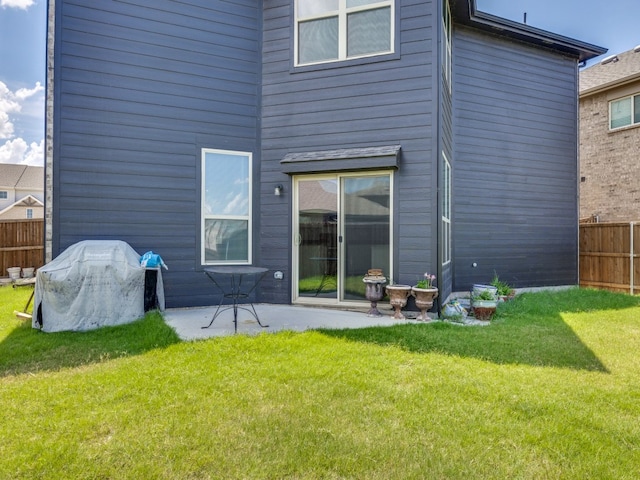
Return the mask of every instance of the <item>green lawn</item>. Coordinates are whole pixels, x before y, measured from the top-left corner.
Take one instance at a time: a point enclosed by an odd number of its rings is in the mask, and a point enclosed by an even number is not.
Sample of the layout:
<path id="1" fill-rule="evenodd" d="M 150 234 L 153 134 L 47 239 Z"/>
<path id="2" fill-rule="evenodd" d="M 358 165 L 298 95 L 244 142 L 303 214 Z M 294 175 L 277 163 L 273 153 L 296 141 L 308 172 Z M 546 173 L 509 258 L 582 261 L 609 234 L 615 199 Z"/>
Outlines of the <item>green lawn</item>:
<path id="1" fill-rule="evenodd" d="M 488 327 L 464 327 L 441 323 L 352 330 L 236 336 L 189 343 L 180 342 L 155 313 L 134 324 L 92 332 L 47 334 L 32 330 L 27 322 L 16 320 L 12 312 L 23 307 L 29 291 L 0 288 L 0 478 L 15 479 L 333 479 L 346 478 L 369 479 L 639 479 L 640 475 L 640 298 L 588 290 L 523 295 L 502 306 Z"/>

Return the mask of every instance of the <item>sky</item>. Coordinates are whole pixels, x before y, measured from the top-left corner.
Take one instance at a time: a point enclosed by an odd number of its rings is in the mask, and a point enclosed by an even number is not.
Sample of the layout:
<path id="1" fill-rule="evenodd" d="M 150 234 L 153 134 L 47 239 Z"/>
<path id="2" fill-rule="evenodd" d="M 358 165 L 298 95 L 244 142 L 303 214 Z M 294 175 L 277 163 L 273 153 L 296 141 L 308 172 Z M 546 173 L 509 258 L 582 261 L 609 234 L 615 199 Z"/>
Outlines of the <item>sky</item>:
<path id="1" fill-rule="evenodd" d="M 0 0 L 0 163 L 22 163 L 44 166 L 44 126 L 46 55 L 45 51 L 46 35 L 46 0 Z"/>
<path id="2" fill-rule="evenodd" d="M 640 0 L 476 0 L 477 9 L 489 13 L 514 21 L 522 22 L 526 11 L 528 25 L 608 49 L 608 53 L 588 62 L 587 66 L 591 65 L 608 55 L 617 54 L 630 50 L 640 44 L 640 30 L 637 23 L 640 18 Z"/>
<path id="3" fill-rule="evenodd" d="M 46 20 L 47 0 L 0 0 L 0 163 L 17 163 L 35 165 L 44 165 L 44 133 L 46 54 Z M 620 53 L 631 49 L 640 44 L 640 31 L 637 26 L 640 15 L 640 0 L 476 0 L 478 9 L 513 21 L 522 22 L 526 11 L 528 25 L 609 49 L 608 55 Z M 592 64 L 599 59 L 589 61 L 588 65 Z"/>

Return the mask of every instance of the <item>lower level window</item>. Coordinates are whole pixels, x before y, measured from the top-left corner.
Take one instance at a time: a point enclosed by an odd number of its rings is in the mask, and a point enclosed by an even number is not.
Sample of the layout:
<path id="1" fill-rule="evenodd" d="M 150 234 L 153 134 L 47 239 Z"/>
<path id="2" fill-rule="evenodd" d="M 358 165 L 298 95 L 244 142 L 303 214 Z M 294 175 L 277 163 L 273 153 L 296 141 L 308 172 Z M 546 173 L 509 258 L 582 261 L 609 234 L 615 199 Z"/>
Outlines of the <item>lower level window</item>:
<path id="1" fill-rule="evenodd" d="M 442 262 L 444 266 L 451 261 L 451 180 L 451 165 L 447 157 L 443 151 L 442 154 L 443 169 L 442 202 Z"/>
<path id="2" fill-rule="evenodd" d="M 201 245 L 202 253 L 202 264 L 208 265 L 221 264 L 251 264 L 251 190 L 252 153 L 209 149 L 202 149 L 202 233 Z"/>

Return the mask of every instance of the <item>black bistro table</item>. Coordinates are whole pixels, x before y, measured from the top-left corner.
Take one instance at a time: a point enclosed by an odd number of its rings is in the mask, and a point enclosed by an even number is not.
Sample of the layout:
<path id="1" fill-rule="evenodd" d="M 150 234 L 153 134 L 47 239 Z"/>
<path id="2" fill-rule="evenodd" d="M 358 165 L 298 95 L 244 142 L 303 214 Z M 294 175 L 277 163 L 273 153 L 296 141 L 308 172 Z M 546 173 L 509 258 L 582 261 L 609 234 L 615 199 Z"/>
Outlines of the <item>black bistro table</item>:
<path id="1" fill-rule="evenodd" d="M 202 328 L 209 328 L 220 314 L 226 310 L 233 309 L 234 317 L 234 330 L 237 334 L 237 318 L 238 310 L 241 309 L 251 313 L 259 325 L 263 328 L 269 327 L 261 323 L 252 302 L 242 304 L 240 301 L 248 298 L 262 280 L 268 270 L 267 268 L 251 266 L 216 266 L 214 267 L 205 267 L 204 270 L 206 274 L 213 282 L 222 294 L 220 302 L 214 315 L 210 323 Z M 246 281 L 244 286 L 243 281 L 247 275 L 255 278 L 248 286 Z M 224 303 L 225 299 L 230 299 L 232 303 L 225 305 Z M 229 283 L 221 281 L 224 278 L 228 279 Z"/>

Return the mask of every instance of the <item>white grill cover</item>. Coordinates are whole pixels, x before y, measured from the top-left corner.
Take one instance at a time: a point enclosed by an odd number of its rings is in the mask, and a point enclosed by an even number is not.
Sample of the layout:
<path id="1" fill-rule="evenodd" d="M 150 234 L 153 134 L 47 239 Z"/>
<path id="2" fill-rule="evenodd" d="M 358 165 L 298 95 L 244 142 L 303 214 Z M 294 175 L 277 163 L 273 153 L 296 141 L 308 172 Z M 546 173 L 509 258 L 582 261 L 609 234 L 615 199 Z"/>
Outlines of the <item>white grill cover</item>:
<path id="1" fill-rule="evenodd" d="M 32 327 L 48 332 L 54 332 L 67 330 L 80 331 L 90 330 L 104 326 L 128 323 L 144 316 L 144 293 L 145 269 L 140 266 L 140 256 L 133 248 L 123 241 L 100 240 L 87 240 L 74 244 L 61 253 L 58 258 L 37 270 Z"/>

